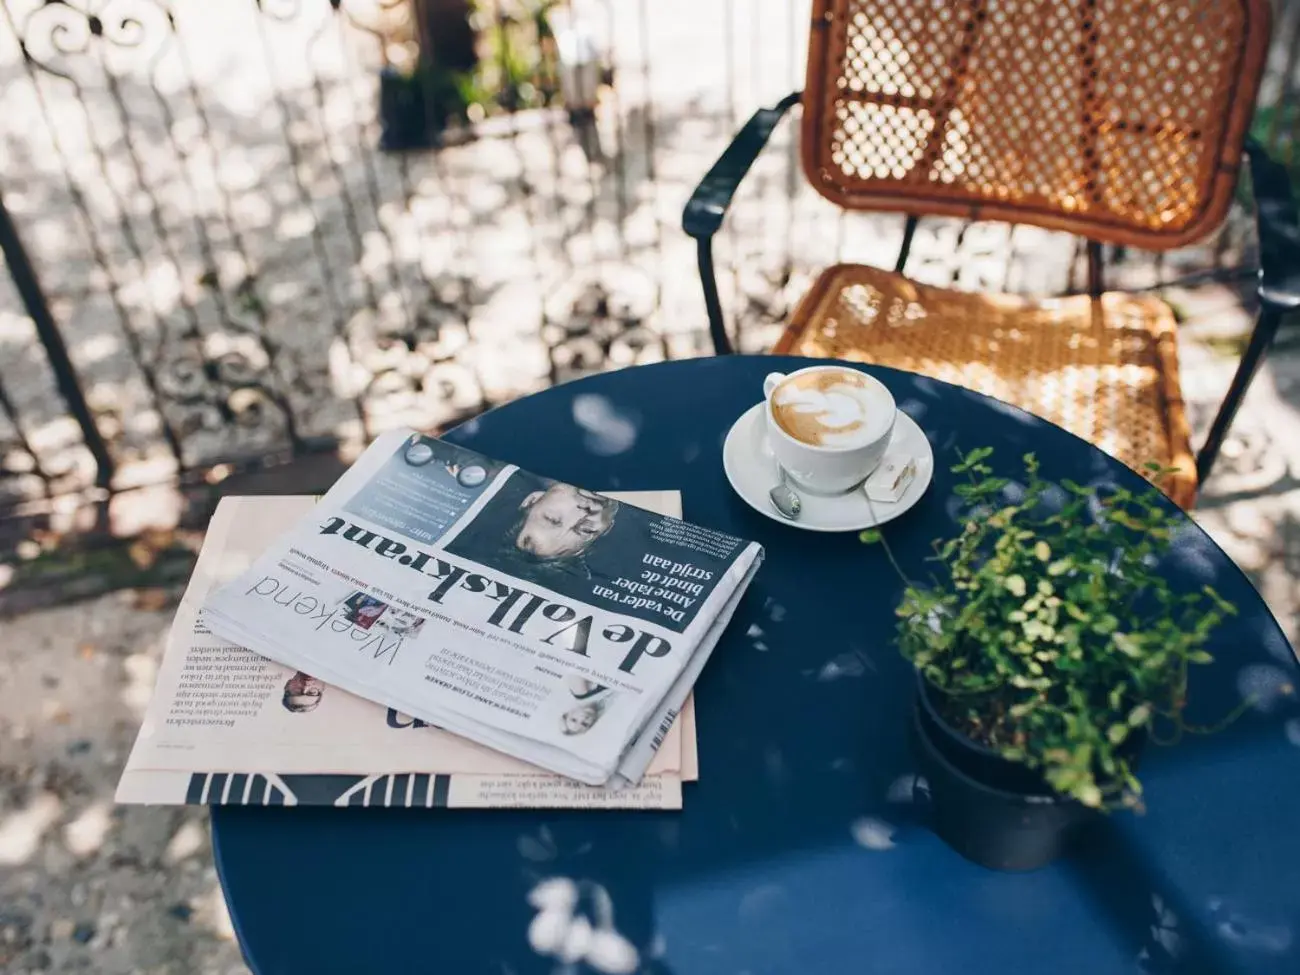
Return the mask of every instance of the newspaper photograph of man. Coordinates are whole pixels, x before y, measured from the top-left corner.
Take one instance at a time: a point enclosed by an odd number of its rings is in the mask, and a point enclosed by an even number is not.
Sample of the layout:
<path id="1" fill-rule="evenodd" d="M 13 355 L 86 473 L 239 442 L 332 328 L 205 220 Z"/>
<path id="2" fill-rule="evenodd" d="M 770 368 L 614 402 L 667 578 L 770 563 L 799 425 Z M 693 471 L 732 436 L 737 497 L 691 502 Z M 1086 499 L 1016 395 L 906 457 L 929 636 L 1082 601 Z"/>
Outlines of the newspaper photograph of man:
<path id="1" fill-rule="evenodd" d="M 514 533 L 514 547 L 538 560 L 574 568 L 585 567 L 581 559 L 589 547 L 612 528 L 619 503 L 568 484 L 554 483 L 542 491 L 533 491 L 521 502 L 518 529 Z"/>
<path id="2" fill-rule="evenodd" d="M 589 560 L 595 547 L 614 529 L 620 507 L 619 502 L 567 484 L 518 473 L 508 480 L 459 535 L 446 546 L 449 552 L 470 558 L 526 581 L 530 581 L 568 595 L 589 599 L 593 573 Z"/>
<path id="3" fill-rule="evenodd" d="M 321 703 L 326 686 L 323 682 L 301 671 L 296 671 L 285 683 L 283 689 L 282 706 L 291 713 L 304 713 L 313 711 Z"/>

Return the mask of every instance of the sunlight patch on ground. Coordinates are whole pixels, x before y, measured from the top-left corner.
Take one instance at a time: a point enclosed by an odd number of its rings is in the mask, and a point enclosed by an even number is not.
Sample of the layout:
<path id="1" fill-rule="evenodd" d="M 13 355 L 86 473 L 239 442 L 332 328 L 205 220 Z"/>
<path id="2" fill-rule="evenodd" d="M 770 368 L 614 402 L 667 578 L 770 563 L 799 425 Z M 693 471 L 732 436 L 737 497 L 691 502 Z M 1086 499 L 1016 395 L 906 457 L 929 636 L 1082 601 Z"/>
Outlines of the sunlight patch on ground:
<path id="1" fill-rule="evenodd" d="M 164 861 L 170 864 L 176 864 L 200 852 L 205 848 L 207 839 L 205 830 L 195 820 L 187 820 L 176 831 L 169 842 L 164 854 Z"/>
<path id="2" fill-rule="evenodd" d="M 63 834 L 65 846 L 76 856 L 85 857 L 97 851 L 102 845 L 112 826 L 112 804 L 102 800 L 93 804 L 85 810 L 75 819 L 64 827 Z"/>
<path id="3" fill-rule="evenodd" d="M 51 793 L 41 793 L 30 804 L 0 820 L 0 865 L 18 865 L 26 862 L 38 849 L 42 836 L 58 819 L 63 807 L 59 799 Z"/>
<path id="4" fill-rule="evenodd" d="M 121 694 L 122 702 L 142 720 L 155 684 L 158 666 L 156 657 L 152 654 L 138 653 L 129 656 L 122 662 L 127 680 Z"/>
<path id="5" fill-rule="evenodd" d="M 218 885 L 214 885 L 210 892 L 205 896 L 199 906 L 195 916 L 200 925 L 222 940 L 230 941 L 235 939 L 233 926 L 222 891 Z"/>

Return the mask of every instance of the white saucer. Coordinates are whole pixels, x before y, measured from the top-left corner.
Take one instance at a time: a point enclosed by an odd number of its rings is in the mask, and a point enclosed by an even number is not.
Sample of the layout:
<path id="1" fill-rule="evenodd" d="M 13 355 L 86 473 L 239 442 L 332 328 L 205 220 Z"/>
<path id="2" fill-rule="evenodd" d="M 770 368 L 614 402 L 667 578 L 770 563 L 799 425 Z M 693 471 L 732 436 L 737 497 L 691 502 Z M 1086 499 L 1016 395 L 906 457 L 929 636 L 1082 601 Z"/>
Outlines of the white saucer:
<path id="1" fill-rule="evenodd" d="M 781 516 L 770 502 L 769 491 L 777 482 L 776 463 L 767 440 L 763 412 L 764 403 L 758 403 L 740 417 L 730 429 L 723 447 L 724 468 L 732 487 L 742 499 L 757 511 L 776 521 L 801 529 L 826 532 L 859 531 L 893 520 L 912 508 L 926 491 L 932 479 L 934 467 L 933 451 L 921 428 L 906 413 L 899 411 L 891 441 L 891 451 L 899 448 L 916 459 L 917 472 L 902 497 L 896 502 L 869 501 L 861 489 L 830 498 L 800 491 L 803 504 L 801 517 L 793 522 Z"/>

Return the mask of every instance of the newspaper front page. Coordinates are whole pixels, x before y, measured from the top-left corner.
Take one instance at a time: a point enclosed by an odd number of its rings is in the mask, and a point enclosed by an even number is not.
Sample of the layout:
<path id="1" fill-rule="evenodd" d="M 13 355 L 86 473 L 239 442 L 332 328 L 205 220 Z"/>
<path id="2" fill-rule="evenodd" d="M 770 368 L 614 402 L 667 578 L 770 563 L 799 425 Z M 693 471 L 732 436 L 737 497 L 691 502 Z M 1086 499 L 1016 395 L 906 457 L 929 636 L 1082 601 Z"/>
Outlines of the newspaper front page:
<path id="1" fill-rule="evenodd" d="M 302 496 L 223 498 L 209 526 L 202 551 L 170 631 L 154 693 L 116 793 L 119 802 L 156 804 L 213 803 L 459 806 L 524 806 L 536 808 L 681 808 L 681 783 L 698 777 L 693 705 L 689 699 L 639 787 L 618 792 L 582 785 L 430 726 L 423 721 L 361 699 L 305 673 L 286 668 L 212 634 L 203 623 L 200 606 L 212 589 L 247 569 L 278 535 L 313 508 L 315 498 Z M 680 497 L 674 492 L 628 492 L 615 498 L 670 515 L 680 512 Z"/>
<path id="2" fill-rule="evenodd" d="M 399 431 L 380 437 L 313 509 L 246 572 L 208 598 L 203 616 L 214 634 L 356 694 L 513 756 L 589 784 L 623 786 L 639 782 L 763 558 L 759 545 L 536 475 L 420 434 Z"/>

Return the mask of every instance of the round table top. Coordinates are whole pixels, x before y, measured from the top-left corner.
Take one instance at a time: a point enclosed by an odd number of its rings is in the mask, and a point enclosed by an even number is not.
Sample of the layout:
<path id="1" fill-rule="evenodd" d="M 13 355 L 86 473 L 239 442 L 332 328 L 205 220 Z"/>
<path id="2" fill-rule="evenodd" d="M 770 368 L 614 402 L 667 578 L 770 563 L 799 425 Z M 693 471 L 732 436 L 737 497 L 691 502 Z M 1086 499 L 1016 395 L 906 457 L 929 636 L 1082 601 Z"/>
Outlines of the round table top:
<path id="1" fill-rule="evenodd" d="M 1290 689 L 1296 662 L 1279 627 L 1241 571 L 1189 520 L 1165 566 L 1175 588 L 1211 584 L 1240 611 L 1212 640 L 1217 663 L 1196 670 L 1191 696 L 1194 719 L 1222 715 L 1245 693 L 1257 695 L 1252 711 L 1221 734 L 1148 751 L 1142 770 L 1149 812 L 1111 816 L 1079 855 L 1030 874 L 996 874 L 961 859 L 925 828 L 906 733 L 913 679 L 891 635 L 900 585 L 879 546 L 863 546 L 854 535 L 818 535 L 774 522 L 747 507 L 728 487 L 720 458 L 730 423 L 760 398 L 765 373 L 809 364 L 807 360 L 735 356 L 632 368 L 562 385 L 495 410 L 460 427 L 446 438 L 542 474 L 600 490 L 679 489 L 686 519 L 763 543 L 767 559 L 696 687 L 701 780 L 685 787 L 683 810 L 667 812 L 454 810 L 218 807 L 211 813 L 217 863 L 240 942 L 258 973 L 343 972 L 551 973 L 562 966 L 529 948 L 530 892 L 547 878 L 569 878 L 582 894 L 577 910 L 596 925 L 605 909 L 647 973 L 977 972 L 1098 972 L 1183 970 L 1300 972 L 1300 706 Z M 920 573 L 932 539 L 952 533 L 954 447 L 994 446 L 993 467 L 1014 477 L 1025 451 L 1036 451 L 1046 478 L 1138 486 L 1138 477 L 1081 439 L 999 401 L 908 373 L 867 366 L 925 431 L 937 454 L 935 481 L 918 506 L 884 530 L 906 571 Z"/>

